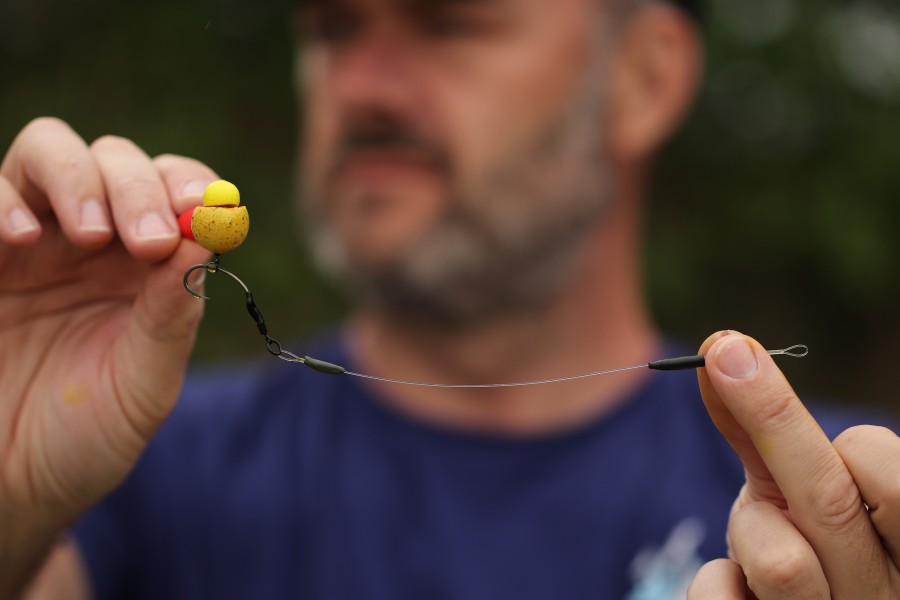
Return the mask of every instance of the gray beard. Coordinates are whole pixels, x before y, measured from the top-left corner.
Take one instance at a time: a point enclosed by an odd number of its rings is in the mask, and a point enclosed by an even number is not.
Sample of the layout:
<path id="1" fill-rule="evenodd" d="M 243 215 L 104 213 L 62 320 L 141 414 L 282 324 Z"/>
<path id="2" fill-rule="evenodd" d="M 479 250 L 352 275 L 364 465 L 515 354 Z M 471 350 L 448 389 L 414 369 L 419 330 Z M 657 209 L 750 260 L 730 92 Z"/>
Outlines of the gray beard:
<path id="1" fill-rule="evenodd" d="M 570 284 L 581 261 L 589 234 L 601 223 L 611 203 L 612 185 L 602 148 L 602 92 L 595 74 L 563 115 L 537 134 L 533 141 L 466 190 L 456 189 L 446 205 L 450 207 L 436 224 L 390 261 L 377 265 L 361 264 L 350 259 L 337 232 L 322 215 L 310 214 L 312 250 L 321 269 L 345 284 L 369 308 L 396 322 L 435 329 L 470 328 L 503 317 L 534 313 L 551 303 Z"/>

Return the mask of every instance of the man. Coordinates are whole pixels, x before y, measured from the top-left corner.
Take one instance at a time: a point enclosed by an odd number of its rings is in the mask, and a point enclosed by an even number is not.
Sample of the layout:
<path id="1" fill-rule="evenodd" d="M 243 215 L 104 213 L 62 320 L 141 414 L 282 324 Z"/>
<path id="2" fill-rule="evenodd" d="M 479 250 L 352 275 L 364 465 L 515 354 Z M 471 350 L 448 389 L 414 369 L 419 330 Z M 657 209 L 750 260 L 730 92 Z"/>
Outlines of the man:
<path id="1" fill-rule="evenodd" d="M 0 353 L 0 448 L 0 596 L 13 597 L 33 579 L 26 597 L 603 598 L 677 598 L 702 562 L 725 555 L 725 520 L 737 494 L 727 536 L 731 559 L 710 562 L 697 574 L 689 598 L 744 598 L 746 584 L 761 598 L 889 598 L 898 592 L 895 479 L 900 459 L 896 436 L 881 428 L 855 428 L 830 443 L 756 341 L 725 331 L 702 344 L 708 368 L 699 371 L 703 406 L 691 373 L 652 375 L 642 371 L 560 385 L 468 391 L 361 384 L 274 361 L 182 378 L 202 307 L 180 287 L 181 274 L 204 253 L 178 236 L 174 216 L 192 205 L 215 173 L 195 160 L 168 155 L 150 159 L 131 141 L 106 136 L 88 145 L 59 120 L 37 119 L 15 139 L 0 168 Z M 312 3 L 298 11 L 306 31 L 297 69 L 307 102 L 303 182 L 317 256 L 359 295 L 361 306 L 336 337 L 310 351 L 363 372 L 429 382 L 487 383 L 530 380 L 643 362 L 679 349 L 663 341 L 647 316 L 638 279 L 640 201 L 648 161 L 690 105 L 700 71 L 699 42 L 692 20 L 678 5 L 625 0 L 477 0 L 350 0 Z M 740 457 L 741 467 L 709 424 L 706 410 Z M 845 426 L 828 418 L 821 423 L 834 434 Z"/>

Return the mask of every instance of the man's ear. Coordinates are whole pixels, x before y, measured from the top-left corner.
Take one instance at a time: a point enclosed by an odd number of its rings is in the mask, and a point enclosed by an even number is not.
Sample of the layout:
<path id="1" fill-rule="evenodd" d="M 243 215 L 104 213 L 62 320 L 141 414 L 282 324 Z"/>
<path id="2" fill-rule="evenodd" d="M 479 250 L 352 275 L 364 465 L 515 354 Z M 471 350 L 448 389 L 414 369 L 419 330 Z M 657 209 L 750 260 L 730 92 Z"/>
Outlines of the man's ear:
<path id="1" fill-rule="evenodd" d="M 614 158 L 627 162 L 639 162 L 650 157 L 678 126 L 692 103 L 698 89 L 702 68 L 702 51 L 700 37 L 696 24 L 690 17 L 675 7 L 660 2 L 650 4 L 637 10 L 622 26 L 609 66 L 611 75 L 607 108 L 608 148 Z"/>

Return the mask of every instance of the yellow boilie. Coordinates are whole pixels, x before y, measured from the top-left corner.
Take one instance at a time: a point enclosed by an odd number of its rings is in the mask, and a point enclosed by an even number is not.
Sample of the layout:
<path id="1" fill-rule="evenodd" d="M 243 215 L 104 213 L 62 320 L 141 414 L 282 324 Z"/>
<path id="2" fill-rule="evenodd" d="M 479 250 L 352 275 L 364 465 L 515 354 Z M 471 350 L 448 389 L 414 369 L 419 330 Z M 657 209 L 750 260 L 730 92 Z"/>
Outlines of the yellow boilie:
<path id="1" fill-rule="evenodd" d="M 196 207 L 179 218 L 183 235 L 194 240 L 207 250 L 216 254 L 223 254 L 240 246 L 247 237 L 249 230 L 249 215 L 246 207 L 240 205 L 240 195 L 236 186 L 224 179 L 209 184 L 203 194 L 203 206 Z"/>

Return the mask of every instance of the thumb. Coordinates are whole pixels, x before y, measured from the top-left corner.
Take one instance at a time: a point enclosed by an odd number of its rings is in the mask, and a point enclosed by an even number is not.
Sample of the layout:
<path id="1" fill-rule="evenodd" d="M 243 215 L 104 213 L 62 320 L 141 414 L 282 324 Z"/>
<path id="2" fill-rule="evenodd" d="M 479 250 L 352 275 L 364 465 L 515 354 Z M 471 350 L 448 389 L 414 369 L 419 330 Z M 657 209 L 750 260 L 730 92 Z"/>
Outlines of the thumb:
<path id="1" fill-rule="evenodd" d="M 153 265 L 136 300 L 120 346 L 114 354 L 118 362 L 116 372 L 121 378 L 117 383 L 124 403 L 123 407 L 138 432 L 148 439 L 169 414 L 180 392 L 188 360 L 193 347 L 203 312 L 203 302 L 189 294 L 182 285 L 183 274 L 191 265 L 208 261 L 208 253 L 193 242 L 183 240 L 176 250 L 167 260 Z M 194 280 L 191 285 L 197 290 L 201 283 Z"/>
<path id="2" fill-rule="evenodd" d="M 753 339 L 737 334 L 716 340 L 708 349 L 706 368 L 700 376 L 705 402 L 746 467 L 748 495 L 788 510 L 791 522 L 811 545 L 836 598 L 875 598 L 887 588 L 891 568 L 852 475 L 832 444 L 763 347 Z M 726 409 L 733 417 L 722 414 Z"/>
<path id="3" fill-rule="evenodd" d="M 727 404 L 710 377 L 709 368 L 697 369 L 698 380 L 702 398 L 710 417 L 717 428 L 737 454 L 745 468 L 748 494 L 741 495 L 747 501 L 764 500 L 781 507 L 785 507 L 785 501 L 782 493 L 765 463 L 748 431 L 743 427 Z M 707 365 L 711 362 L 710 357 L 714 357 L 716 348 L 741 337 L 745 342 L 761 349 L 758 342 L 737 332 L 725 330 L 715 333 L 705 340 L 701 346 L 699 353 L 707 357 Z"/>

